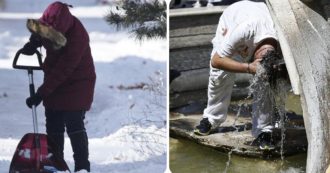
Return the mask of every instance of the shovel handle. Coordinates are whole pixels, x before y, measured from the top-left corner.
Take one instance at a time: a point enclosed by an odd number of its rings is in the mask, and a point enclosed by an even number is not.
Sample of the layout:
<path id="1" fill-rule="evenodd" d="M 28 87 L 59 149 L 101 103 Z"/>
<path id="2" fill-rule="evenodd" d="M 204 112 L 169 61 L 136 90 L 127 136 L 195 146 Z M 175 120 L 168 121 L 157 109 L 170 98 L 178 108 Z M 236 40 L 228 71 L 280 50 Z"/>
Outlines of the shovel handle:
<path id="1" fill-rule="evenodd" d="M 22 53 L 23 50 L 21 49 L 19 50 L 18 50 L 14 58 L 13 63 L 13 68 L 18 69 L 22 69 L 27 70 L 31 69 L 32 70 L 42 70 L 42 57 L 41 53 L 37 50 L 36 49 L 35 54 L 37 54 L 37 57 L 39 65 L 40 66 L 31 66 L 21 65 L 17 65 L 17 60 L 18 62 L 19 57 Z"/>
<path id="2" fill-rule="evenodd" d="M 35 94 L 35 89 L 33 79 L 33 71 L 30 67 L 28 70 L 29 82 L 29 88 L 30 96 L 34 96 Z M 37 117 L 36 106 L 34 105 L 32 105 L 32 115 L 33 121 L 34 133 L 38 133 L 39 132 L 38 129 L 38 122 Z"/>

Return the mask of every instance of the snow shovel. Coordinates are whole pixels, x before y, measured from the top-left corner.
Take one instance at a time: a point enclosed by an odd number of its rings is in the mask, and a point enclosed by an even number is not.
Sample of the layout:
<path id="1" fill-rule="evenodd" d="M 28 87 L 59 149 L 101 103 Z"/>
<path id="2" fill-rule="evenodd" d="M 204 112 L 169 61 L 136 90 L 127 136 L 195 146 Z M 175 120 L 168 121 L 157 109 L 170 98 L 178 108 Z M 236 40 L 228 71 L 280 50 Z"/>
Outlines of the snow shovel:
<path id="1" fill-rule="evenodd" d="M 25 134 L 19 143 L 17 147 L 11 162 L 10 166 L 9 173 L 53 173 L 61 171 L 66 172 L 70 172 L 70 171 L 65 161 L 59 155 L 58 148 L 55 144 L 46 134 L 42 134 L 38 133 L 38 126 L 37 121 L 36 106 L 32 105 L 32 112 L 34 133 L 29 133 Z M 22 49 L 16 53 L 13 63 L 13 68 L 18 69 L 27 70 L 29 78 L 29 86 L 30 96 L 34 96 L 35 92 L 33 78 L 33 70 L 41 70 L 42 61 L 40 52 L 36 50 L 35 54 L 37 55 L 39 66 L 31 66 L 17 65 L 18 58 L 22 52 Z"/>

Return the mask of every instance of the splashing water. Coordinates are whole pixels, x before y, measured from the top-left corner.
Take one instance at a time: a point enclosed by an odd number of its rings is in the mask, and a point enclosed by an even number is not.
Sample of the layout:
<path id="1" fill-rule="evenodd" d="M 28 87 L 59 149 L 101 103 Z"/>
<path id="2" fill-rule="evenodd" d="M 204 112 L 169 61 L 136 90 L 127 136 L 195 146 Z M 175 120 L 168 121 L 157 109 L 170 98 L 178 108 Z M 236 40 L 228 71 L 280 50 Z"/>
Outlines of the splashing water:
<path id="1" fill-rule="evenodd" d="M 238 109 L 237 113 L 235 117 L 235 119 L 232 125 L 231 125 L 234 129 L 235 127 L 235 132 L 238 132 L 239 128 L 237 126 L 236 128 L 236 123 L 240 115 L 243 104 L 241 103 L 238 104 Z"/>
<path id="2" fill-rule="evenodd" d="M 254 104 L 257 104 L 253 114 L 254 115 L 261 113 L 260 110 L 266 104 L 264 99 L 264 95 L 268 95 L 270 99 L 268 100 L 272 106 L 272 112 L 271 121 L 275 128 L 280 128 L 281 130 L 280 153 L 283 166 L 284 159 L 284 155 L 285 133 L 286 129 L 285 124 L 287 119 L 286 114 L 285 104 L 287 97 L 287 93 L 290 89 L 291 85 L 285 80 L 280 78 L 275 81 L 274 83 L 270 83 L 267 74 L 266 70 L 263 66 L 259 65 L 256 74 L 253 78 L 251 82 L 250 89 L 250 94 L 253 94 L 254 98 Z"/>
<path id="3" fill-rule="evenodd" d="M 236 113 L 235 119 L 232 125 L 231 125 L 234 129 L 235 127 L 235 133 L 240 133 L 238 132 L 239 128 L 237 126 L 236 128 L 236 123 L 238 119 L 241 112 L 241 109 L 243 105 L 242 103 L 239 103 L 238 108 L 237 115 Z M 230 165 L 232 152 L 238 149 L 238 146 L 236 145 L 235 147 L 228 152 L 228 159 L 226 163 L 226 166 L 223 172 L 223 173 L 227 173 L 228 169 Z M 239 142 L 238 140 L 237 144 L 239 143 Z M 237 139 L 239 140 L 239 138 Z"/>
<path id="4" fill-rule="evenodd" d="M 265 113 L 265 107 L 271 106 L 270 109 L 271 114 L 270 118 L 271 126 L 276 128 L 280 128 L 281 130 L 280 152 L 281 158 L 281 166 L 285 165 L 284 164 L 284 155 L 285 133 L 286 130 L 285 125 L 286 118 L 285 102 L 287 98 L 287 93 L 291 86 L 285 80 L 281 79 L 276 79 L 275 83 L 269 81 L 269 77 L 265 68 L 261 65 L 258 65 L 256 73 L 250 82 L 249 91 L 248 96 L 244 99 L 243 103 L 248 99 L 252 98 L 253 94 L 253 104 L 254 108 L 252 113 L 253 117 L 259 114 Z M 239 103 L 238 106 L 238 110 L 232 127 L 236 129 L 234 133 L 239 133 L 239 128 L 235 125 L 241 113 L 242 106 L 246 106 L 246 104 Z M 234 150 L 238 150 L 238 145 L 231 149 L 228 153 L 228 158 L 225 169 L 224 169 L 223 173 L 227 173 L 230 166 L 231 160 L 231 156 Z M 240 138 L 236 139 L 240 140 Z M 239 140 L 237 144 L 240 142 Z"/>
<path id="5" fill-rule="evenodd" d="M 286 90 L 287 86 L 286 82 L 282 80 L 278 80 L 277 79 L 275 88 L 273 91 L 276 95 L 275 104 L 277 113 L 280 119 L 279 120 L 278 126 L 281 130 L 280 154 L 281 156 L 282 163 L 283 165 L 284 157 L 284 152 L 285 134 L 286 129 L 285 125 L 287 117 L 286 114 L 285 106 L 285 102 L 287 98 L 287 94 Z"/>
<path id="6" fill-rule="evenodd" d="M 247 100 L 251 98 L 251 93 L 249 93 L 247 97 L 241 102 L 238 103 L 238 109 L 236 114 L 235 117 L 233 124 L 231 126 L 235 129 L 234 133 L 239 134 L 239 127 L 236 126 L 236 122 L 237 122 L 241 113 L 243 107 L 248 107 Z M 228 152 L 228 160 L 227 160 L 225 169 L 224 169 L 223 173 L 227 173 L 228 170 L 230 166 L 231 160 L 231 158 L 233 151 L 238 150 L 239 150 L 238 145 L 240 142 L 240 138 L 237 138 L 237 145 Z M 245 125 L 243 131 L 247 130 L 247 125 Z"/>

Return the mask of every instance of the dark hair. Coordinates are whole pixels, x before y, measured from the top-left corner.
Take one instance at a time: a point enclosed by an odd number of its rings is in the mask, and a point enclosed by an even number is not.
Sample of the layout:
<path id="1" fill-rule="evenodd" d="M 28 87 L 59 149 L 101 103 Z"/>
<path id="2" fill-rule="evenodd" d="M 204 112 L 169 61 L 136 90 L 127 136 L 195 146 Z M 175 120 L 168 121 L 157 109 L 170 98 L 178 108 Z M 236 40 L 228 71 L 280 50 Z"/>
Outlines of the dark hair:
<path id="1" fill-rule="evenodd" d="M 265 70 L 265 76 L 267 77 L 270 84 L 270 85 L 274 87 L 276 84 L 276 79 L 281 78 L 288 78 L 287 70 L 283 58 L 279 53 L 274 50 L 269 50 L 262 58 L 261 65 Z"/>

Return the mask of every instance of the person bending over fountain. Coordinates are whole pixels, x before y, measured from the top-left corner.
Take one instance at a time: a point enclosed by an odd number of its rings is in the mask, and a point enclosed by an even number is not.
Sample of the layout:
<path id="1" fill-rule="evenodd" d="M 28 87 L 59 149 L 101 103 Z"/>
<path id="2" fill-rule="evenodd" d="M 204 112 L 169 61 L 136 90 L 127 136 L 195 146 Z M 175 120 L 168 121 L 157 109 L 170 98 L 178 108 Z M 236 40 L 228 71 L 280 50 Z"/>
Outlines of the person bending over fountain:
<path id="1" fill-rule="evenodd" d="M 213 45 L 213 49 L 211 54 L 210 67 L 210 72 L 208 88 L 208 99 L 207 106 L 204 110 L 203 117 L 198 126 L 194 129 L 194 133 L 198 135 L 209 135 L 211 129 L 217 128 L 222 123 L 226 120 L 227 113 L 235 78 L 235 73 L 247 73 L 254 74 L 257 78 L 253 93 L 253 109 L 252 114 L 253 120 L 252 134 L 258 141 L 259 149 L 274 149 L 275 147 L 272 137 L 273 124 L 272 120 L 274 115 L 273 102 L 270 91 L 269 78 L 271 74 L 266 73 L 272 71 L 265 68 L 259 68 L 261 64 L 266 64 L 262 67 L 267 67 L 267 63 L 269 59 L 278 58 L 279 48 L 275 28 L 266 4 L 262 2 L 241 1 L 231 5 L 225 10 L 220 18 L 217 29 L 216 35 L 212 41 Z"/>

